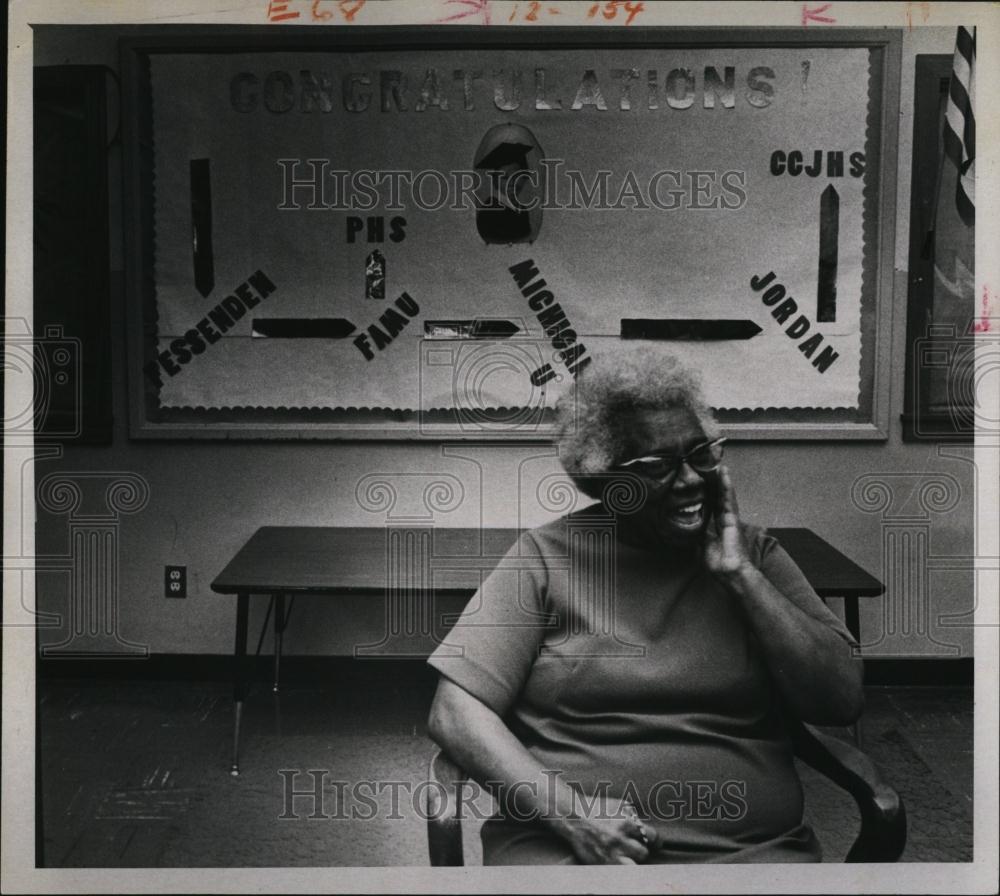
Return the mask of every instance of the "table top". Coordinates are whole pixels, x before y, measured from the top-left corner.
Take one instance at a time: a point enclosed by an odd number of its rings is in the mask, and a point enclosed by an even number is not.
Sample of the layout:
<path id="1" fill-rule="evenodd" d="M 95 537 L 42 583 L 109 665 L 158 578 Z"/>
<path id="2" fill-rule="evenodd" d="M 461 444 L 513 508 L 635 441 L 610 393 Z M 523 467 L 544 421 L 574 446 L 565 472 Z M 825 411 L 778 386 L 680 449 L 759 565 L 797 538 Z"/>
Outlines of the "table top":
<path id="1" fill-rule="evenodd" d="M 213 591 L 223 594 L 254 593 L 385 594 L 391 564 L 399 558 L 392 581 L 394 588 L 432 590 L 436 594 L 471 595 L 523 530 L 512 528 L 445 528 L 419 525 L 402 528 L 370 527 L 260 527 L 210 585 Z M 820 597 L 876 597 L 884 592 L 883 584 L 811 530 L 804 528 L 772 528 L 768 530 L 795 561 Z M 413 563 L 416 556 L 424 556 L 426 563 Z"/>

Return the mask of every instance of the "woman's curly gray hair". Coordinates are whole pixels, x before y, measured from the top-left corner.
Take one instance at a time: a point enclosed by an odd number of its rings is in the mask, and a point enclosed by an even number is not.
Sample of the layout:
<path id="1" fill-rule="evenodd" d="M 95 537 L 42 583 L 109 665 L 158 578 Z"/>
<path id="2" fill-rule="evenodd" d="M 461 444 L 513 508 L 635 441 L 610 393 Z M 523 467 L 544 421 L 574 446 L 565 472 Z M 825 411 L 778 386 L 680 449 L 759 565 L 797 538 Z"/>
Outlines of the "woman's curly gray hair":
<path id="1" fill-rule="evenodd" d="M 588 366 L 557 404 L 557 446 L 561 464 L 579 488 L 591 497 L 600 497 L 605 482 L 602 477 L 610 468 L 629 459 L 623 455 L 628 449 L 630 420 L 637 410 L 676 408 L 686 408 L 695 413 L 709 437 L 717 433 L 711 410 L 703 398 L 698 375 L 673 358 L 647 348 L 620 352 L 613 358 L 607 355 Z"/>

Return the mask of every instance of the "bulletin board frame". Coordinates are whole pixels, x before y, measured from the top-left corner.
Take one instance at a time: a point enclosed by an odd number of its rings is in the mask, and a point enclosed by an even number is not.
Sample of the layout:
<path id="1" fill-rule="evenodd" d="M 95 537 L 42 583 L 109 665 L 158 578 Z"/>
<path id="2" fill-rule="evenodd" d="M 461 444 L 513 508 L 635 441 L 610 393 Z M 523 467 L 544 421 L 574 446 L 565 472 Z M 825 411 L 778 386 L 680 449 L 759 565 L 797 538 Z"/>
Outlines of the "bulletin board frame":
<path id="1" fill-rule="evenodd" d="M 162 406 L 143 369 L 155 351 L 157 313 L 153 263 L 152 122 L 149 83 L 150 58 L 159 53 L 216 53 L 484 49 L 559 49 L 824 48 L 865 48 L 871 53 L 867 145 L 869 179 L 866 187 L 861 312 L 861 385 L 858 408 L 768 408 L 717 411 L 723 433 L 735 440 L 883 440 L 888 439 L 891 361 L 892 275 L 894 253 L 901 37 L 897 29 L 798 29 L 666 28 L 376 27 L 281 29 L 253 26 L 163 26 L 153 35 L 120 38 L 123 104 L 124 187 L 129 433 L 134 439 L 335 440 L 391 440 L 505 442 L 548 442 L 554 433 L 550 411 L 524 408 L 485 412 L 398 410 L 371 408 L 174 408 Z"/>

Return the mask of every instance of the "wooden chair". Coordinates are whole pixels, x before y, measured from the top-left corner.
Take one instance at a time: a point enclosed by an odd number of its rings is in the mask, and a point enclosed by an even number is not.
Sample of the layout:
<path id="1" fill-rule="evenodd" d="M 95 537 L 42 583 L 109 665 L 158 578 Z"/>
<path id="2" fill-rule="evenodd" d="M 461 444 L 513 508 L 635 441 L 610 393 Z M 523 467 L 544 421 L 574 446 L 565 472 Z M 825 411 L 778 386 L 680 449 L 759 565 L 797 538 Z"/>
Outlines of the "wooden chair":
<path id="1" fill-rule="evenodd" d="M 796 756 L 852 795 L 860 810 L 861 822 L 860 831 L 846 857 L 845 862 L 896 862 L 902 854 L 906 840 L 906 816 L 902 799 L 881 777 L 874 763 L 856 747 L 801 723 L 795 723 L 792 738 Z M 462 866 L 464 860 L 458 792 L 467 775 L 440 749 L 431 757 L 425 803 L 430 861 L 431 866 Z"/>

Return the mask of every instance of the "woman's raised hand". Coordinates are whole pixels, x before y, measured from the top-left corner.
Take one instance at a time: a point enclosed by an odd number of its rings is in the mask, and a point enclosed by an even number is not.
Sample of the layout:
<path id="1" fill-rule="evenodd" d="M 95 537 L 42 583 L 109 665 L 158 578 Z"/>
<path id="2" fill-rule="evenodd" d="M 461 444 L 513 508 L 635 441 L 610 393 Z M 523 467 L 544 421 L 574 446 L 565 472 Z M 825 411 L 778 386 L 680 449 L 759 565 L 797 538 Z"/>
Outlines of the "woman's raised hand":
<path id="1" fill-rule="evenodd" d="M 714 518 L 706 527 L 704 545 L 704 556 L 706 567 L 719 578 L 725 580 L 734 578 L 751 565 L 749 553 L 740 523 L 737 500 L 727 466 L 721 465 L 717 477 L 716 504 Z"/>

